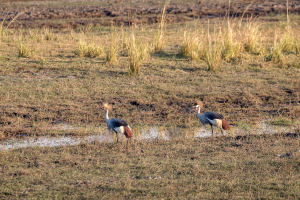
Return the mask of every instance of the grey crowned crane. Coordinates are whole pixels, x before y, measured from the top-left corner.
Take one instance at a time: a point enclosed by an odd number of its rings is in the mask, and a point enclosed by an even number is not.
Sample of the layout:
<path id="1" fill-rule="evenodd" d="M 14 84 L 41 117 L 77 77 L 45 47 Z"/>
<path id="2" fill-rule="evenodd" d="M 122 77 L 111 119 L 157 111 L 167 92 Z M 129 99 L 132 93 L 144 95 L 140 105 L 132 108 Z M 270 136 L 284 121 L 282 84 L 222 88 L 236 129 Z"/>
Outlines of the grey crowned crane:
<path id="1" fill-rule="evenodd" d="M 115 118 L 111 119 L 109 119 L 108 114 L 108 110 L 112 109 L 110 108 L 112 107 L 107 104 L 108 103 L 104 103 L 103 106 L 104 106 L 105 114 L 105 120 L 107 124 L 109 130 L 113 130 L 116 133 L 117 137 L 117 143 L 118 141 L 118 134 L 124 134 L 128 139 L 132 137 L 133 135 L 131 130 L 129 126 L 124 120 Z M 128 143 L 128 140 L 127 141 Z"/>
<path id="2" fill-rule="evenodd" d="M 211 126 L 212 132 L 212 137 L 213 135 L 213 126 L 215 126 L 219 127 L 222 133 L 223 136 L 224 134 L 222 129 L 226 130 L 230 129 L 230 127 L 228 123 L 221 114 L 214 112 L 205 112 L 204 114 L 200 114 L 200 110 L 203 105 L 201 101 L 198 101 L 196 106 L 197 114 L 198 117 L 203 125 L 209 124 Z"/>

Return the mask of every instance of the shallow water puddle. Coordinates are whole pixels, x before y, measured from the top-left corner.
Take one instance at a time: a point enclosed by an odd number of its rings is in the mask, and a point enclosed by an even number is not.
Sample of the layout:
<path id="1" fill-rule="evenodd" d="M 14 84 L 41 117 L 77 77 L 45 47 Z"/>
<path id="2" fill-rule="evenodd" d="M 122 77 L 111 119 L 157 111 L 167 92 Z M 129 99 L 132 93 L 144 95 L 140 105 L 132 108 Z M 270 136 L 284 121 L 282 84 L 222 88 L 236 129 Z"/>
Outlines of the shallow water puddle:
<path id="1" fill-rule="evenodd" d="M 51 147 L 62 146 L 75 145 L 94 142 L 112 143 L 116 141 L 116 135 L 110 132 L 106 129 L 104 130 L 99 127 L 86 127 L 74 126 L 70 124 L 64 123 L 57 123 L 59 124 L 54 124 L 52 128 L 62 130 L 79 129 L 92 130 L 86 132 L 93 132 L 93 134 L 81 137 L 77 136 L 70 136 L 52 137 L 48 136 L 34 137 L 30 137 L 22 138 L 18 139 L 14 138 L 6 140 L 0 142 L 0 151 L 13 149 L 18 148 L 24 148 L 37 146 L 42 147 Z M 193 129 L 194 130 L 189 129 L 179 128 L 167 129 L 163 127 L 145 127 L 135 130 L 133 130 L 134 134 L 133 140 L 137 141 L 144 140 L 155 140 L 159 139 L 164 140 L 170 140 L 171 138 L 182 137 L 206 138 L 212 136 L 210 127 L 206 127 L 200 126 Z M 254 125 L 246 129 L 242 129 L 232 125 L 230 130 L 224 132 L 226 136 L 234 136 L 248 134 L 271 134 L 287 132 L 295 132 L 295 127 L 280 126 L 276 126 L 270 125 L 266 122 L 262 122 L 254 127 Z M 216 129 L 214 126 L 214 137 L 222 136 L 220 129 Z M 119 141 L 126 141 L 125 136 L 119 136 Z M 98 128 L 98 132 L 94 130 Z"/>

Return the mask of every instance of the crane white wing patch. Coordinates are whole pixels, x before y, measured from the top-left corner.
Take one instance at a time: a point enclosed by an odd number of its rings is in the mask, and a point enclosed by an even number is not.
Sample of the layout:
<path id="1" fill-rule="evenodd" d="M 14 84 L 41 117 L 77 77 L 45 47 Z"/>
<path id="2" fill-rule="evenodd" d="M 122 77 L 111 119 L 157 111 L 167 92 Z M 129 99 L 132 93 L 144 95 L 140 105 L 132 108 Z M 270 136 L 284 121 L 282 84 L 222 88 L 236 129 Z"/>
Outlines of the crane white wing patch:
<path id="1" fill-rule="evenodd" d="M 119 126 L 121 127 L 115 127 L 114 129 L 117 133 L 124 134 L 124 126 Z"/>
<path id="2" fill-rule="evenodd" d="M 209 120 L 210 123 L 216 126 L 221 128 L 222 126 L 222 120 L 221 119 L 217 119 L 211 120 L 207 118 L 205 119 Z"/>

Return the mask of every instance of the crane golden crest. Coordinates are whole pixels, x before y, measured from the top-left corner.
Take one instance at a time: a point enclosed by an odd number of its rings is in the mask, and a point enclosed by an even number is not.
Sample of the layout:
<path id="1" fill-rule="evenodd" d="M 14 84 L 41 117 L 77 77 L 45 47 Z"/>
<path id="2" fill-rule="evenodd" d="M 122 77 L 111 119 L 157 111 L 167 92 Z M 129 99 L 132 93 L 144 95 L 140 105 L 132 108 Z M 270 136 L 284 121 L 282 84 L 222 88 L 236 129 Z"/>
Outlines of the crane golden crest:
<path id="1" fill-rule="evenodd" d="M 203 107 L 203 103 L 201 101 L 197 101 L 197 104 L 200 106 L 198 107 Z"/>
<path id="2" fill-rule="evenodd" d="M 105 110 L 111 110 L 111 106 L 107 103 L 103 103 L 103 108 L 104 106 Z"/>

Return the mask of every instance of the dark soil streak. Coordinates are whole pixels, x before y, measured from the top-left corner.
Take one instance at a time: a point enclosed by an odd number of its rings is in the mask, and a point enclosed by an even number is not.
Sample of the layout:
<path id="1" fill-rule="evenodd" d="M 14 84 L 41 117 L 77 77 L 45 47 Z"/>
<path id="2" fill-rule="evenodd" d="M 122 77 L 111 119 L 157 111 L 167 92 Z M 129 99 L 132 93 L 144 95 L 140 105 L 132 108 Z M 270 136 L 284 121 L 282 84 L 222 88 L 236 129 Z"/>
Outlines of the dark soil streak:
<path id="1" fill-rule="evenodd" d="M 159 22 L 162 14 L 162 6 L 157 6 L 149 5 L 150 1 L 138 6 L 125 3 L 117 3 L 113 2 L 112 4 L 102 2 L 102 5 L 68 5 L 70 4 L 62 5 L 54 3 L 50 6 L 33 4 L 29 2 L 27 6 L 18 6 L 18 4 L 2 3 L 0 7 L 0 21 L 4 21 L 6 26 L 17 14 L 25 9 L 26 11 L 23 15 L 19 16 L 17 23 L 11 23 L 10 28 L 16 28 L 21 26 L 27 28 L 48 27 L 61 29 L 64 28 L 75 28 L 87 25 L 92 26 L 108 26 L 112 24 L 119 25 L 142 24 L 151 24 Z M 168 15 L 166 19 L 168 23 L 173 23 L 189 21 L 194 19 L 203 18 L 223 17 L 228 15 L 228 3 L 220 1 L 218 3 L 214 2 L 196 3 L 174 3 L 168 6 L 167 11 Z M 249 2 L 233 2 L 230 7 L 229 16 L 234 17 L 239 17 L 243 16 L 248 17 L 264 16 L 270 14 L 275 14 L 286 13 L 286 0 L 279 0 L 268 2 L 264 1 L 254 2 L 251 6 Z M 295 1 L 290 3 L 289 8 L 289 13 L 300 13 L 300 2 Z"/>

